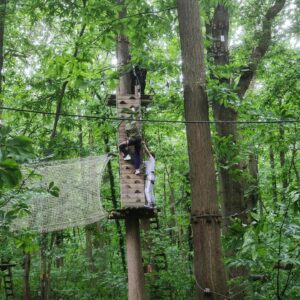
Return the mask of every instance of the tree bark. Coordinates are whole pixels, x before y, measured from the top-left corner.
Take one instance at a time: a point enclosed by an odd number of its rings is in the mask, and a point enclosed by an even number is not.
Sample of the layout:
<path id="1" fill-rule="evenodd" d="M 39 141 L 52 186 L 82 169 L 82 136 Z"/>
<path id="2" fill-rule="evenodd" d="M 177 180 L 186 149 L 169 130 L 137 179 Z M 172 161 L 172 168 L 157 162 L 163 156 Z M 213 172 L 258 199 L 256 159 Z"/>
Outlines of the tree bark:
<path id="1" fill-rule="evenodd" d="M 244 188 L 243 183 L 235 179 L 231 174 L 240 169 L 239 165 L 234 166 L 229 169 L 221 167 L 223 166 L 227 158 L 219 158 L 220 170 L 220 178 L 222 202 L 225 216 L 235 214 L 237 215 L 244 211 L 246 207 L 244 199 Z M 229 16 L 228 9 L 222 5 L 218 5 L 215 10 L 214 16 L 210 27 L 213 41 L 213 45 L 209 50 L 209 54 L 213 57 L 215 65 L 226 65 L 229 61 L 228 39 L 229 27 Z M 212 106 L 215 120 L 233 121 L 233 122 L 237 121 L 237 113 L 234 108 L 226 106 L 218 102 L 215 98 Z M 234 146 L 237 141 L 237 128 L 235 123 L 217 123 L 216 126 L 217 132 L 220 137 L 230 138 Z M 220 78 L 221 82 L 229 84 L 229 78 Z M 224 224 L 226 228 L 229 222 L 229 218 L 225 218 Z M 238 216 L 244 220 L 246 216 L 243 214 Z"/>
<path id="2" fill-rule="evenodd" d="M 31 257 L 29 253 L 24 253 L 24 274 L 23 291 L 23 299 L 26 300 L 31 300 L 30 283 L 29 278 L 30 280 L 30 265 Z"/>
<path id="3" fill-rule="evenodd" d="M 129 218 L 125 220 L 126 232 L 127 252 L 128 270 L 128 300 L 142 300 L 146 299 L 146 294 L 144 284 L 145 286 L 144 279 L 144 275 L 142 266 L 141 247 L 140 243 L 139 224 L 139 220 L 136 218 Z"/>
<path id="4" fill-rule="evenodd" d="M 271 42 L 272 24 L 273 21 L 283 8 L 285 4 L 286 0 L 276 0 L 273 6 L 268 9 L 263 19 L 262 24 L 262 29 L 259 34 L 259 38 L 257 46 L 253 48 L 252 52 L 248 61 L 247 69 L 240 78 L 238 85 L 238 91 L 237 93 L 240 99 L 242 99 L 247 91 L 252 80 L 255 74 L 257 67 L 267 51 Z"/>
<path id="5" fill-rule="evenodd" d="M 282 148 L 284 144 L 285 134 L 284 128 L 282 124 L 280 124 L 279 127 L 279 132 L 280 148 L 281 148 L 279 152 L 280 162 L 281 169 L 282 175 L 281 174 L 282 182 L 282 196 L 284 200 L 284 195 L 288 186 L 288 181 L 286 169 L 286 161 L 285 150 L 283 149 Z"/>
<path id="6" fill-rule="evenodd" d="M 92 250 L 92 232 L 93 225 L 88 225 L 90 226 L 85 226 L 86 247 L 86 256 L 88 264 L 88 268 L 89 272 L 95 272 L 95 268 Z"/>
<path id="7" fill-rule="evenodd" d="M 146 299 L 145 284 L 142 262 L 139 228 L 139 220 L 135 218 L 125 220 L 127 252 L 128 276 L 128 300 L 142 300 Z M 129 45 L 128 40 L 124 33 L 124 28 L 121 28 L 121 32 L 118 34 L 117 43 L 117 58 L 118 64 L 121 70 L 128 64 L 130 60 L 129 51 Z M 130 94 L 131 88 L 131 81 L 129 72 L 123 72 L 119 79 L 118 94 Z M 125 0 L 117 0 L 118 4 L 123 5 L 123 9 L 119 12 L 119 18 L 124 18 L 126 15 L 126 7 L 124 6 Z"/>
<path id="8" fill-rule="evenodd" d="M 3 94 L 2 96 L 3 88 L 3 74 L 4 54 L 4 32 L 5 28 L 6 8 L 6 0 L 0 0 L 0 106 L 4 105 L 3 104 Z M 1 125 L 2 115 L 2 111 L 0 108 L 0 123 Z"/>
<path id="9" fill-rule="evenodd" d="M 117 218 L 115 221 L 119 239 L 119 248 L 121 256 L 122 263 L 124 274 L 126 271 L 126 264 L 125 255 L 124 238 L 121 227 L 120 221 Z M 111 198 L 114 209 L 117 209 L 118 207 L 117 199 L 116 195 L 115 182 L 112 167 L 111 161 L 109 161 L 107 166 L 108 170 L 109 178 L 110 182 L 110 186 Z M 104 139 L 106 151 L 106 153 L 110 153 L 109 141 L 108 136 L 105 136 Z"/>
<path id="10" fill-rule="evenodd" d="M 194 266 L 196 281 L 197 299 L 207 299 L 209 295 L 211 299 L 224 299 L 224 296 L 220 296 L 211 292 L 227 295 L 226 277 L 222 255 L 221 242 L 220 214 L 217 202 L 217 198 L 216 179 L 212 151 L 212 145 L 209 124 L 188 123 L 186 127 L 187 134 L 190 171 L 192 205 L 191 209 L 192 217 L 192 225 L 194 240 Z M 187 121 L 208 120 L 208 103 L 205 88 L 203 43 L 202 41 L 198 2 L 195 0 L 178 0 L 177 4 L 182 57 L 182 66 L 184 90 L 184 99 L 185 117 Z M 207 295 L 205 291 L 211 291 Z"/>
<path id="11" fill-rule="evenodd" d="M 170 211 L 171 219 L 169 226 L 171 228 L 170 233 L 171 239 L 174 244 L 176 243 L 176 206 L 175 191 L 173 186 L 171 182 L 172 171 L 172 167 L 170 170 L 170 172 L 169 173 L 167 166 L 165 169 L 166 171 L 169 188 L 170 191 L 169 202 Z"/>
<path id="12" fill-rule="evenodd" d="M 55 241 L 55 246 L 58 251 L 61 252 L 63 248 L 64 240 L 64 230 L 59 230 L 61 231 L 54 232 L 52 233 L 54 241 Z M 63 267 L 64 263 L 64 257 L 60 256 L 55 259 L 55 264 L 57 268 L 59 268 Z"/>
<path id="13" fill-rule="evenodd" d="M 223 200 L 224 216 L 237 215 L 244 222 L 248 221 L 246 212 L 247 208 L 252 208 L 258 202 L 258 193 L 254 193 L 248 200 L 244 198 L 245 185 L 242 181 L 234 179 L 231 174 L 237 171 L 243 171 L 245 164 L 241 162 L 239 165 L 234 166 L 229 169 L 220 168 L 221 193 Z M 284 6 L 285 0 L 277 0 L 267 11 L 263 19 L 263 23 L 262 30 L 259 35 L 258 45 L 252 51 L 246 67 L 247 71 L 243 72 L 239 81 L 237 91 L 238 97 L 242 100 L 254 76 L 258 65 L 268 49 L 271 41 L 271 30 L 272 22 Z M 226 65 L 229 61 L 228 37 L 229 27 L 229 16 L 228 9 L 222 5 L 218 5 L 215 10 L 214 16 L 212 22 L 208 27 L 211 31 L 213 42 L 213 46 L 209 51 L 216 65 Z M 213 111 L 215 120 L 233 121 L 237 121 L 238 116 L 237 112 L 234 108 L 225 106 L 213 100 Z M 237 128 L 235 123 L 217 123 L 217 132 L 220 137 L 230 137 L 233 144 L 237 143 Z M 221 82 L 225 82 L 229 83 L 229 79 L 221 79 Z M 225 218 L 225 227 L 228 225 L 229 219 Z M 258 179 L 257 174 L 253 173 L 254 179 Z M 220 159 L 220 166 L 224 162 Z M 253 171 L 257 168 L 252 168 Z"/>
<path id="14" fill-rule="evenodd" d="M 62 108 L 63 100 L 67 86 L 69 82 L 69 80 L 65 80 L 62 85 L 60 89 L 57 94 L 56 109 L 54 122 L 53 127 L 50 138 L 50 146 L 52 145 L 53 141 L 56 136 L 58 123 L 60 116 L 60 115 Z M 86 24 L 83 24 L 78 37 L 82 37 L 84 33 L 86 28 Z M 75 49 L 73 55 L 74 58 L 77 58 L 79 50 L 79 48 L 78 44 L 76 44 Z"/>
<path id="15" fill-rule="evenodd" d="M 50 289 L 49 275 L 47 265 L 47 240 L 48 238 L 47 233 L 45 233 L 41 235 L 41 243 L 40 247 L 41 259 L 41 277 L 40 275 L 41 283 L 40 281 L 41 288 L 40 286 L 41 292 L 41 300 L 48 300 L 49 298 L 49 287 Z"/>
<path id="16" fill-rule="evenodd" d="M 272 145 L 270 145 L 269 150 L 269 155 L 271 171 L 271 178 L 272 186 L 273 204 L 276 205 L 277 205 L 278 200 L 277 193 L 277 182 L 276 178 L 275 163 L 274 153 Z"/>

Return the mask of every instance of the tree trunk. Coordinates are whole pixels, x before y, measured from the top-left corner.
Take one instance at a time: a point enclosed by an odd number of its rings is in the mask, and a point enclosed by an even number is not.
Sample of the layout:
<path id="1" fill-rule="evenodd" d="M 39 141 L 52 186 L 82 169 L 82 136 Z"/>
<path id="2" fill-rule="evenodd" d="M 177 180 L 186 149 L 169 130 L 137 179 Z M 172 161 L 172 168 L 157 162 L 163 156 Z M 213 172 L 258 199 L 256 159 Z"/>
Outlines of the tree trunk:
<path id="1" fill-rule="evenodd" d="M 276 207 L 278 201 L 277 192 L 277 182 L 276 178 L 275 163 L 274 153 L 272 145 L 270 145 L 269 150 L 269 155 L 271 171 L 271 177 L 272 187 L 273 203 Z"/>
<path id="2" fill-rule="evenodd" d="M 281 173 L 282 181 L 282 196 L 283 200 L 285 197 L 284 197 L 286 190 L 286 189 L 288 186 L 288 181 L 286 169 L 286 163 L 285 150 L 283 149 L 282 148 L 284 144 L 285 134 L 284 128 L 282 124 L 280 124 L 279 127 L 279 131 L 280 149 L 279 153 L 280 159 L 280 163 L 281 169 L 282 175 Z"/>
<path id="3" fill-rule="evenodd" d="M 244 220 L 246 215 L 238 215 L 245 210 L 246 206 L 244 202 L 244 188 L 243 183 L 235 179 L 231 174 L 236 173 L 234 169 L 238 170 L 240 166 L 234 166 L 229 169 L 222 167 L 227 160 L 226 157 L 219 157 L 219 161 L 221 192 L 222 201 L 224 213 L 225 216 L 233 215 L 237 215 Z M 215 10 L 214 16 L 210 27 L 212 36 L 213 44 L 208 53 L 213 57 L 215 65 L 226 65 L 229 61 L 228 39 L 229 27 L 229 14 L 227 9 L 222 5 L 218 5 Z M 228 107 L 218 102 L 218 99 L 213 99 L 213 104 L 212 106 L 215 120 L 233 121 L 233 122 L 237 121 L 237 112 L 232 107 Z M 235 123 L 217 123 L 216 126 L 217 132 L 220 137 L 230 138 L 234 148 L 237 141 L 237 128 Z M 229 84 L 229 78 L 221 78 L 221 82 Z M 224 218 L 224 224 L 226 228 L 229 224 L 229 218 Z"/>
<path id="4" fill-rule="evenodd" d="M 47 265 L 47 237 L 48 239 L 47 233 L 45 233 L 41 235 L 41 244 L 40 248 L 41 258 L 41 277 L 40 275 L 41 283 L 40 281 L 41 287 L 40 286 L 41 291 L 41 300 L 48 300 L 49 298 L 49 277 Z"/>
<path id="5" fill-rule="evenodd" d="M 63 100 L 67 86 L 69 82 L 69 80 L 65 80 L 62 85 L 60 89 L 57 94 L 56 108 L 56 112 L 54 122 L 53 127 L 50 138 L 50 146 L 52 146 L 53 141 L 56 136 L 58 123 L 60 116 L 60 115 L 62 108 Z M 83 24 L 78 37 L 82 37 L 84 33 L 86 28 L 86 24 Z M 75 49 L 73 55 L 74 58 L 77 58 L 79 50 L 79 48 L 78 44 L 76 44 Z"/>
<path id="6" fill-rule="evenodd" d="M 141 248 L 140 242 L 139 225 L 139 220 L 136 218 L 125 219 L 126 233 L 127 251 L 128 273 L 128 300 L 142 300 L 146 299 L 144 276 L 142 265 Z"/>
<path id="7" fill-rule="evenodd" d="M 6 9 L 6 0 L 0 0 L 0 106 L 4 105 L 3 104 L 3 94 L 2 96 L 3 89 L 2 84 L 3 86 L 3 74 L 4 54 L 4 31 L 5 27 Z M 0 110 L 0 124 L 1 126 L 2 114 L 2 110 Z"/>
<path id="8" fill-rule="evenodd" d="M 126 236 L 127 252 L 128 274 L 128 300 L 142 300 L 146 299 L 145 284 L 142 262 L 139 228 L 139 220 L 135 218 L 131 219 L 125 219 Z M 129 44 L 127 39 L 124 33 L 124 28 L 121 28 L 121 31 L 118 36 L 117 45 L 117 59 L 119 67 L 121 68 L 126 66 L 130 60 L 129 51 Z M 129 72 L 123 72 L 120 77 L 119 82 L 118 94 L 130 94 L 131 90 L 131 80 Z M 126 15 L 126 7 L 124 6 L 125 0 L 116 0 L 121 5 L 123 5 L 123 9 L 119 12 L 119 18 L 124 18 Z"/>
<path id="9" fill-rule="evenodd" d="M 217 203 L 217 196 L 216 181 L 212 150 L 212 145 L 209 125 L 202 123 L 187 123 L 187 129 L 188 151 L 189 155 L 192 204 L 192 225 L 194 240 L 194 267 L 196 280 L 197 294 L 197 299 L 223 299 L 227 296 L 226 277 L 222 255 L 221 244 L 220 212 Z M 179 24 L 182 58 L 182 69 L 184 81 L 184 95 L 185 117 L 187 121 L 208 120 L 208 103 L 205 88 L 204 63 L 203 44 L 202 40 L 199 13 L 198 1 L 194 0 L 177 0 Z M 218 293 L 224 295 L 219 297 Z"/>
<path id="10" fill-rule="evenodd" d="M 26 300 L 31 300 L 30 285 L 29 276 L 30 278 L 30 263 L 31 257 L 29 253 L 24 253 L 24 274 L 23 291 L 23 299 Z"/>
<path id="11" fill-rule="evenodd" d="M 257 34 L 259 38 L 257 45 L 252 50 L 250 57 L 248 61 L 247 70 L 243 72 L 238 84 L 238 89 L 237 93 L 240 99 L 242 99 L 247 91 L 252 80 L 254 76 L 258 66 L 260 62 L 266 53 L 271 43 L 272 23 L 274 19 L 280 12 L 283 8 L 285 4 L 286 0 L 276 0 L 269 8 L 263 18 L 262 23 L 262 30 Z"/>
<path id="12" fill-rule="evenodd" d="M 124 274 L 126 271 L 126 264 L 125 255 L 124 238 L 121 227 L 120 221 L 117 218 L 115 221 L 119 239 L 119 248 L 121 256 L 122 263 Z M 111 161 L 109 161 L 107 166 L 108 170 L 109 177 L 110 183 L 111 198 L 114 209 L 117 209 L 118 207 L 117 199 L 116 195 L 115 182 L 112 167 Z M 104 139 L 106 151 L 106 153 L 110 153 L 109 141 L 108 136 L 105 136 Z"/>
<path id="13" fill-rule="evenodd" d="M 86 244 L 86 255 L 88 263 L 88 268 L 90 272 L 95 272 L 95 268 L 94 263 L 92 251 L 92 231 L 93 225 L 88 225 L 90 226 L 85 226 L 85 230 Z"/>
<path id="14" fill-rule="evenodd" d="M 238 166 L 234 166 L 229 170 L 222 168 L 220 170 L 221 191 L 223 200 L 224 213 L 226 216 L 237 215 L 244 221 L 248 218 L 245 212 L 246 208 L 250 208 L 257 203 L 258 197 L 258 193 L 256 193 L 256 200 L 253 193 L 251 199 L 244 199 L 244 193 L 245 187 L 243 182 L 234 179 L 231 174 L 236 170 L 242 170 L 245 164 L 242 163 Z M 237 89 L 238 97 L 242 100 L 249 87 L 259 63 L 267 51 L 269 47 L 271 39 L 271 28 L 273 19 L 277 16 L 285 4 L 285 0 L 277 0 L 267 11 L 262 22 L 262 29 L 259 35 L 259 40 L 257 46 L 253 48 L 252 52 L 248 61 L 247 70 L 241 74 Z M 217 5 L 212 22 L 208 27 L 211 31 L 213 42 L 213 46 L 209 51 L 216 65 L 226 65 L 229 61 L 228 39 L 229 25 L 229 18 L 228 9 L 222 5 Z M 237 121 L 237 113 L 235 109 L 230 107 L 226 107 L 214 100 L 213 105 L 214 116 L 216 120 Z M 237 142 L 237 131 L 236 124 L 228 124 L 218 123 L 216 126 L 219 137 L 231 137 L 233 145 Z M 221 79 L 221 82 L 228 82 L 228 79 Z M 226 219 L 225 226 L 228 225 L 228 219 Z M 256 179 L 258 174 L 253 174 Z M 220 163 L 222 166 L 222 159 Z M 248 200 L 251 200 L 248 204 Z"/>
<path id="15" fill-rule="evenodd" d="M 64 241 L 64 230 L 59 230 L 61 231 L 53 232 L 52 234 L 55 241 L 55 245 L 56 249 L 60 252 L 62 252 Z M 59 268 L 63 267 L 64 262 L 64 258 L 63 256 L 59 256 L 58 258 L 57 256 L 55 263 L 57 268 Z"/>
<path id="16" fill-rule="evenodd" d="M 170 233 L 171 239 L 173 243 L 176 243 L 176 233 L 175 235 L 176 229 L 176 206 L 175 191 L 171 181 L 172 168 L 171 168 L 169 173 L 167 166 L 165 169 L 166 171 L 167 179 L 169 187 L 170 192 L 169 201 L 170 212 L 171 220 L 169 226 L 170 229 L 171 227 Z"/>

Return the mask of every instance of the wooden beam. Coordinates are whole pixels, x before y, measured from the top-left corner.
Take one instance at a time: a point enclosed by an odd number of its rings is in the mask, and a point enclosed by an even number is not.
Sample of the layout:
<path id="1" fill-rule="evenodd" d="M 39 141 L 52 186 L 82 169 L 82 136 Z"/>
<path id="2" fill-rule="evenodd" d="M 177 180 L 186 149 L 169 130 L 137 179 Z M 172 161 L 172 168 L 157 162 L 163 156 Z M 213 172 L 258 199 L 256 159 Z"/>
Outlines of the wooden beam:
<path id="1" fill-rule="evenodd" d="M 109 212 L 108 219 L 122 219 L 133 218 L 146 219 L 153 218 L 157 215 L 158 211 L 159 210 L 151 208 L 143 207 L 127 207 L 125 208 L 112 210 Z"/>
<path id="2" fill-rule="evenodd" d="M 4 264 L 0 264 L 0 270 L 5 270 L 12 267 L 16 266 L 16 264 L 14 263 L 2 263 Z"/>
<path id="3" fill-rule="evenodd" d="M 147 106 L 152 103 L 152 95 L 142 95 L 141 98 L 141 105 L 143 106 Z M 116 106 L 116 95 L 114 94 L 109 94 L 108 96 L 107 94 L 106 101 L 108 106 Z M 132 97 L 135 97 L 135 95 L 132 95 Z M 132 100 L 134 100 L 133 98 Z"/>

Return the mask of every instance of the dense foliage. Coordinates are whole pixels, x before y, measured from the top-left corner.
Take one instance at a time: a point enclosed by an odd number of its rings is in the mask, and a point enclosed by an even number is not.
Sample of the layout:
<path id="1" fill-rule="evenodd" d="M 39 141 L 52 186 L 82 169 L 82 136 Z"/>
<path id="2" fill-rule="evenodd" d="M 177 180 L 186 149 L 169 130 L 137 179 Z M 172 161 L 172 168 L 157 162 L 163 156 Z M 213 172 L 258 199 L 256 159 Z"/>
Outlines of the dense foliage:
<path id="1" fill-rule="evenodd" d="M 119 21 L 118 16 L 121 7 L 111 0 L 63 0 L 9 0 L 6 5 L 5 20 L 1 105 L 34 112 L 2 110 L 0 130 L 0 255 L 2 259 L 16 262 L 17 266 L 13 269 L 17 299 L 21 299 L 23 286 L 23 261 L 26 254 L 31 256 L 30 284 L 32 299 L 38 299 L 41 294 L 41 280 L 46 274 L 50 279 L 50 299 L 127 299 L 127 279 L 120 253 L 120 238 L 125 235 L 122 222 L 121 236 L 114 221 L 106 221 L 83 228 L 75 228 L 62 232 L 63 244 L 59 244 L 56 233 L 45 235 L 25 232 L 15 233 L 9 231 L 9 223 L 21 213 L 27 213 L 20 164 L 37 158 L 60 159 L 112 152 L 117 153 L 116 134 L 118 123 L 108 119 L 115 116 L 115 110 L 106 105 L 106 96 L 115 92 L 120 72 L 115 57 L 116 33 L 125 25 L 130 43 L 131 65 L 138 64 L 148 69 L 146 93 L 154 95 L 153 105 L 143 109 L 143 118 L 179 121 L 184 120 L 180 52 L 175 1 L 169 0 L 152 1 L 140 0 L 126 1 L 127 17 Z M 245 299 L 297 299 L 300 295 L 300 225 L 299 123 L 264 123 L 260 124 L 238 124 L 238 143 L 232 143 L 232 137 L 220 137 L 212 123 L 213 147 L 218 177 L 222 168 L 228 170 L 235 179 L 244 183 L 246 197 L 255 191 L 259 201 L 247 211 L 247 223 L 236 216 L 222 216 L 231 222 L 223 236 L 224 253 L 235 252 L 225 260 L 228 267 L 242 266 L 248 270 L 244 277 L 235 279 L 246 292 Z M 239 120 L 258 121 L 290 120 L 299 119 L 300 112 L 299 29 L 299 1 L 289 1 L 274 22 L 272 40 L 268 51 L 259 64 L 255 77 L 242 100 L 237 95 L 237 83 L 245 70 L 252 47 L 257 44 L 264 14 L 274 1 L 200 1 L 203 6 L 202 19 L 208 24 L 218 3 L 223 3 L 230 10 L 230 62 L 224 66 L 217 66 L 207 57 L 207 92 L 211 106 L 215 101 L 238 112 Z M 191 205 L 185 125 L 181 123 L 158 123 L 144 122 L 143 127 L 144 138 L 150 149 L 155 151 L 157 159 L 155 191 L 159 213 L 160 228 L 151 230 L 149 236 L 143 236 L 143 257 L 145 265 L 152 264 L 155 270 L 145 275 L 147 288 L 152 299 L 193 299 L 195 286 L 192 264 L 193 256 L 190 210 Z M 113 207 L 110 175 L 107 171 L 101 193 L 107 211 Z M 248 171 L 247 161 L 251 155 L 257 160 L 258 175 L 255 179 Z M 98 120 L 70 116 L 61 116 L 55 121 L 55 112 L 70 114 L 99 116 Z M 117 159 L 113 159 L 112 167 L 117 196 L 119 196 Z M 21 200 L 7 212 L 2 208 L 13 199 Z M 207 33 L 205 41 L 206 50 L 211 46 L 211 38 Z M 0 283 L 0 299 L 4 298 L 4 291 Z M 219 183 L 219 200 L 222 207 L 222 195 Z M 41 257 L 48 262 L 41 268 Z M 244 163 L 246 168 L 234 168 Z M 42 115 L 39 111 L 54 113 Z"/>

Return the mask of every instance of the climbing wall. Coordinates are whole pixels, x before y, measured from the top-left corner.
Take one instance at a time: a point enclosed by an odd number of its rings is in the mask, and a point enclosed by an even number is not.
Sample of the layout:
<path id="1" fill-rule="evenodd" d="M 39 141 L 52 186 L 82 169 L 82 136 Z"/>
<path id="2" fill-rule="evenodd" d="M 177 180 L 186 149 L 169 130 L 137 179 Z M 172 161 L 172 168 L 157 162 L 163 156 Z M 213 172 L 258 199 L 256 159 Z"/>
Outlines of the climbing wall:
<path id="1" fill-rule="evenodd" d="M 141 174 L 137 175 L 134 174 L 135 170 L 133 165 L 133 161 L 124 161 L 120 153 L 120 175 L 121 197 L 121 203 L 122 207 L 142 207 L 145 205 L 144 184 L 144 175 L 142 171 Z M 136 95 L 117 95 L 116 98 L 117 113 L 118 117 L 125 118 L 129 118 L 133 116 L 127 111 L 133 109 L 138 112 L 140 112 L 141 106 L 141 99 Z M 119 128 L 119 143 L 123 142 L 127 138 L 125 130 L 125 122 L 122 122 Z M 134 157 L 133 151 L 133 147 L 128 147 L 132 158 Z"/>

